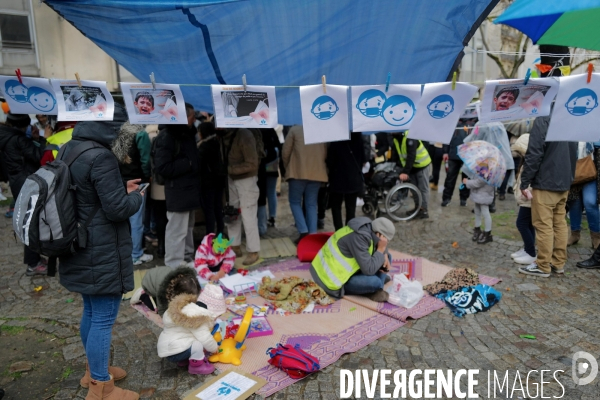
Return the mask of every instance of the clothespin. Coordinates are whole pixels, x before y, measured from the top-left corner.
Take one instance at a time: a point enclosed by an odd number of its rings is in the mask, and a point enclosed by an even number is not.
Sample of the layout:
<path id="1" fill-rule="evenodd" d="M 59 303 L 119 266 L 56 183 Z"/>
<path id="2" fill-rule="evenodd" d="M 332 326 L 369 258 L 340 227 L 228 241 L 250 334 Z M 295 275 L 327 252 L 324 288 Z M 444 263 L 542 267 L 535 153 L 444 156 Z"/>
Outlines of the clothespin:
<path id="1" fill-rule="evenodd" d="M 588 85 L 591 81 L 592 73 L 594 69 L 593 64 L 589 62 L 587 70 L 588 69 L 587 81 Z"/>
<path id="2" fill-rule="evenodd" d="M 242 77 L 242 81 L 244 89 L 244 91 L 247 91 L 247 86 L 246 77 L 245 73 Z"/>
<path id="3" fill-rule="evenodd" d="M 77 82 L 80 88 L 82 87 L 81 81 L 78 73 L 76 71 L 75 75 Z"/>
<path id="4" fill-rule="evenodd" d="M 386 83 L 385 92 L 387 93 L 388 91 L 391 78 L 391 72 L 388 72 Z"/>
<path id="5" fill-rule="evenodd" d="M 527 84 L 531 76 L 531 70 L 529 67 L 526 73 L 526 75 L 524 79 L 524 85 L 528 85 Z"/>
<path id="6" fill-rule="evenodd" d="M 454 71 L 452 81 L 452 90 L 455 90 L 456 87 L 457 73 L 458 72 Z"/>
<path id="7" fill-rule="evenodd" d="M 153 71 L 150 75 L 150 79 L 152 86 L 153 90 L 156 89 L 155 86 L 156 82 L 155 81 L 155 77 Z"/>
<path id="8" fill-rule="evenodd" d="M 323 74 L 322 79 L 323 93 L 326 94 L 326 76 L 324 75 Z"/>
<path id="9" fill-rule="evenodd" d="M 15 72 L 18 80 L 20 84 L 23 84 L 22 79 L 22 77 L 20 69 L 16 69 Z"/>

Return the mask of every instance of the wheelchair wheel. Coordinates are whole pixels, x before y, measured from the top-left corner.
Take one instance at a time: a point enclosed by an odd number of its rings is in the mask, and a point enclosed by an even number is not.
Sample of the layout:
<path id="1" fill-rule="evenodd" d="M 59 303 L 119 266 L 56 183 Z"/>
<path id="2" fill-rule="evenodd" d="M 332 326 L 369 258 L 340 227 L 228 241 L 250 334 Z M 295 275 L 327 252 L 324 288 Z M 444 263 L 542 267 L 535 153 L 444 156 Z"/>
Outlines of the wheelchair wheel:
<path id="1" fill-rule="evenodd" d="M 421 206 L 422 200 L 421 194 L 419 190 L 415 185 L 408 183 L 400 183 L 391 189 L 385 199 L 385 210 L 390 218 L 396 221 L 406 221 L 415 217 L 419 211 Z"/>

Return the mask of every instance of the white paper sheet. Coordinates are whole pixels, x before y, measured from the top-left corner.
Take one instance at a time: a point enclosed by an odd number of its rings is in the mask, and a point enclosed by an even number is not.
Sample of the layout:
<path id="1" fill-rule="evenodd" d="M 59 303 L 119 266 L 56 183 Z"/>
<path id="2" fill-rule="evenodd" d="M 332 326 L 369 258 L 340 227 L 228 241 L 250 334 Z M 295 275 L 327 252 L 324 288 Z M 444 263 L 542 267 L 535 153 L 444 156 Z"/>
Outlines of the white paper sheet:
<path id="1" fill-rule="evenodd" d="M 106 86 L 106 82 L 81 80 L 82 87 L 79 88 L 77 80 L 52 80 L 52 84 L 57 101 L 58 111 L 58 121 L 109 121 L 113 119 L 114 111 L 114 101 L 112 96 Z"/>
<path id="2" fill-rule="evenodd" d="M 8 103 L 12 113 L 17 114 L 39 114 L 54 115 L 58 114 L 58 110 L 56 98 L 53 87 L 48 79 L 22 77 L 22 85 L 15 76 L 0 76 L 0 92 Z"/>
<path id="3" fill-rule="evenodd" d="M 456 83 L 455 90 L 452 90 L 452 83 L 449 82 L 445 83 L 438 83 L 426 84 L 421 98 L 417 106 L 417 110 L 408 137 L 417 139 L 449 144 L 455 130 L 459 117 L 478 89 L 476 86 L 464 83 Z"/>
<path id="4" fill-rule="evenodd" d="M 348 86 L 330 85 L 326 85 L 326 93 L 323 93 L 323 85 L 301 86 L 300 91 L 302 118 L 305 144 L 324 143 L 345 140 L 349 140 L 350 134 L 348 111 Z"/>
<path id="5" fill-rule="evenodd" d="M 217 127 L 222 128 L 232 127 L 237 128 L 243 127 L 250 128 L 274 128 L 278 125 L 276 94 L 275 96 L 275 86 L 259 86 L 247 85 L 245 91 L 243 86 L 217 85 L 211 85 L 212 96 Z"/>
<path id="6" fill-rule="evenodd" d="M 120 82 L 125 104 L 127 109 L 129 119 L 132 124 L 187 124 L 187 116 L 185 106 L 185 101 L 179 86 L 175 84 L 155 84 L 154 89 L 150 83 L 132 83 Z"/>
<path id="7" fill-rule="evenodd" d="M 481 109 L 480 122 L 488 122 L 505 121 L 549 115 L 552 102 L 558 92 L 559 82 L 556 78 L 530 78 L 526 86 L 523 79 L 518 79 L 498 81 L 486 81 L 486 84 Z"/>
<path id="8" fill-rule="evenodd" d="M 600 115 L 598 98 L 600 94 L 600 74 L 594 73 L 589 84 L 587 82 L 587 74 L 574 75 L 560 78 L 560 87 L 552 113 L 546 141 L 579 141 L 594 142 L 600 140 Z"/>
<path id="9" fill-rule="evenodd" d="M 387 93 L 385 90 L 385 85 L 351 86 L 352 98 L 352 112 L 353 132 L 386 131 L 404 131 L 411 127 L 417 109 L 417 105 L 421 96 L 421 85 L 415 84 L 409 85 L 389 85 Z"/>
<path id="10" fill-rule="evenodd" d="M 197 398 L 203 400 L 213 400 L 217 399 L 222 400 L 235 400 L 243 393 L 252 388 L 257 382 L 235 372 L 230 372 L 220 379 L 196 395 Z"/>

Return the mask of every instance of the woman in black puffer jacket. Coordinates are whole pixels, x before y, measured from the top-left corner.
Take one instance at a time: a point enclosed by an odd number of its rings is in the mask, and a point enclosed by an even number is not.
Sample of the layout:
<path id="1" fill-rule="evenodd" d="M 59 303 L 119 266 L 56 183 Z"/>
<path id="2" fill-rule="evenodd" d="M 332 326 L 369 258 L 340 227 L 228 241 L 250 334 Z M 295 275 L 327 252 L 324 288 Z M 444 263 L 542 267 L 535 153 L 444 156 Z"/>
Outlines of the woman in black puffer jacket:
<path id="1" fill-rule="evenodd" d="M 80 328 L 80 334 L 87 356 L 89 368 L 80 383 L 85 387 L 89 387 L 90 393 L 108 393 L 116 380 L 124 378 L 127 374 L 122 369 L 109 367 L 109 359 L 112 327 L 116 319 L 123 294 L 134 288 L 133 274 L 132 243 L 128 219 L 141 207 L 142 195 L 136 191 L 137 184 L 130 180 L 125 187 L 121 178 L 117 156 L 126 157 L 126 149 L 116 156 L 111 150 L 112 146 L 123 150 L 123 146 L 116 146 L 120 128 L 128 118 L 123 107 L 115 105 L 114 121 L 100 122 L 80 122 L 75 127 L 72 140 L 66 144 L 64 157 L 82 141 L 93 140 L 101 146 L 82 153 L 70 167 L 72 184 L 76 186 L 77 220 L 83 225 L 96 205 L 100 205 L 87 229 L 87 245 L 72 255 L 59 257 L 60 283 L 68 290 L 82 294 L 84 308 Z M 113 395 L 120 399 L 138 399 L 137 394 L 114 387 Z"/>

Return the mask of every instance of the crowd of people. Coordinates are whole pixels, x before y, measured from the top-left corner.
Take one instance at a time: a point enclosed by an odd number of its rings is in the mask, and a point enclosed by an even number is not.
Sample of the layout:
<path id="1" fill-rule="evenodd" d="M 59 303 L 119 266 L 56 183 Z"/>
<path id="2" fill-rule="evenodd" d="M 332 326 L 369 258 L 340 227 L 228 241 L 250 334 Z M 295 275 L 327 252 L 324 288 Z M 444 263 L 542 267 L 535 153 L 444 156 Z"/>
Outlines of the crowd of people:
<path id="1" fill-rule="evenodd" d="M 234 271 L 235 258 L 243 256 L 242 237 L 246 239 L 244 266 L 259 262 L 260 237 L 276 224 L 279 178 L 288 183 L 289 204 L 298 234 L 296 242 L 322 228 L 326 209 L 330 208 L 336 232 L 313 261 L 310 271 L 314 281 L 333 297 L 356 293 L 381 303 L 389 298 L 383 287 L 389 280 L 390 257 L 386 247 L 397 229 L 387 218 L 356 217 L 357 202 L 364 194 L 369 173 L 380 160 L 396 163 L 399 181 L 412 182 L 422 194 L 421 208 L 410 211 L 420 218 L 429 218 L 430 190 L 437 190 L 441 166 L 447 166 L 441 206 L 449 207 L 460 174 L 462 184 L 459 190 L 460 206 L 466 206 L 468 197 L 474 202 L 475 226 L 472 239 L 481 245 L 493 241 L 491 213 L 495 211 L 496 198 L 503 202 L 506 193 L 513 192 L 519 209 L 516 225 L 523 239 L 523 249 L 511 255 L 523 274 L 543 277 L 563 273 L 567 257 L 566 247 L 579 242 L 584 208 L 595 252 L 590 259 L 576 264 L 581 268 L 600 268 L 600 143 L 545 142 L 550 117 L 537 117 L 529 134 L 513 135 L 500 123 L 483 124 L 469 119 L 461 120 L 449 145 L 421 142 L 404 132 L 369 135 L 350 133 L 350 140 L 306 145 L 302 126 L 284 127 L 281 135 L 273 129 L 217 129 L 210 115 L 196 112 L 191 104 L 186 104 L 187 125 L 133 125 L 128 122 L 125 108 L 116 104 L 113 122 L 57 122 L 53 116 L 38 115 L 33 125 L 30 116 L 10 113 L 0 127 L 1 179 L 9 182 L 12 195 L 17 198 L 27 177 L 46 164 L 69 155 L 80 144 L 91 140 L 96 146 L 78 156 L 70 166 L 72 184 L 75 188 L 77 221 L 87 223 L 87 243 L 72 254 L 59 256 L 60 283 L 70 291 L 81 293 L 84 306 L 80 331 L 89 364 L 80 384 L 94 393 L 115 393 L 115 398 L 136 399 L 136 394 L 115 387 L 113 382 L 126 377 L 126 371 L 109 365 L 111 331 L 121 304 L 122 294 L 133 289 L 133 267 L 153 260 L 153 256 L 144 252 L 147 245 L 157 246 L 156 254 L 164 260 L 164 267 L 154 268 L 143 284 L 145 293 L 135 293 L 140 302 L 156 296 L 160 312 L 166 313 L 164 342 L 159 343 L 159 353 L 173 362 L 186 362 L 190 373 L 205 374 L 213 371 L 200 349 L 215 350 L 215 342 L 206 330 L 219 313 L 208 291 L 203 303 L 191 301 L 201 294 L 197 278 L 215 281 Z M 477 140 L 489 142 L 502 152 L 507 172 L 498 191 L 475 174 L 467 175 L 456 147 Z M 27 275 L 55 275 L 57 268 L 57 257 L 44 258 L 25 245 L 24 260 Z M 590 157 L 596 165 L 594 176 L 573 186 L 578 161 Z M 205 221 L 205 235 L 197 249 L 193 237 L 196 211 L 202 209 Z M 193 307 L 202 318 L 182 331 L 182 308 Z M 167 343 L 185 336 L 185 344 L 174 349 Z M 203 340 L 197 343 L 193 329 L 201 329 Z M 570 215 L 571 233 L 567 228 L 566 212 Z M 13 217 L 10 208 L 5 217 Z"/>

